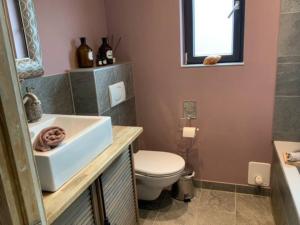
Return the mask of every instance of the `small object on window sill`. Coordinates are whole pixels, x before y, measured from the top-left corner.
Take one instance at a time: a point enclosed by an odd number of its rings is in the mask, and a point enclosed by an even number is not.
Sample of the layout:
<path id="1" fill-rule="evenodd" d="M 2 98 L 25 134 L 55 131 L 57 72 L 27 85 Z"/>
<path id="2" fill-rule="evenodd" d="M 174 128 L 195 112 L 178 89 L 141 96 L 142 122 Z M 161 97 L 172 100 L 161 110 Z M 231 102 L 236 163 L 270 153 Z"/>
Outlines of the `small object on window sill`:
<path id="1" fill-rule="evenodd" d="M 203 64 L 206 65 L 214 65 L 216 64 L 221 60 L 222 56 L 218 55 L 211 55 L 213 56 L 208 56 L 204 59 Z"/>

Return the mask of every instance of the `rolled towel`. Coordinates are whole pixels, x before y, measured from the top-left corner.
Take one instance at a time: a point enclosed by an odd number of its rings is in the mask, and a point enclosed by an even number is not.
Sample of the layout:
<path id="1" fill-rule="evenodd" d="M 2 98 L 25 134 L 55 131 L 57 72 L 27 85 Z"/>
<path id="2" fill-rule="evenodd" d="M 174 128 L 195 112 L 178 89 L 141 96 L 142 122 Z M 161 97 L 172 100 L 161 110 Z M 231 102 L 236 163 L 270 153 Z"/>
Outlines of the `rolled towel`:
<path id="1" fill-rule="evenodd" d="M 33 146 L 35 150 L 44 152 L 49 151 L 53 149 L 59 145 L 64 140 L 66 135 L 65 130 L 59 127 L 56 127 L 52 126 L 54 127 L 49 127 L 42 130 L 37 137 L 34 142 Z"/>
<path id="2" fill-rule="evenodd" d="M 286 153 L 287 157 L 287 161 L 291 162 L 295 162 L 300 161 L 300 152 L 288 152 L 290 153 Z"/>

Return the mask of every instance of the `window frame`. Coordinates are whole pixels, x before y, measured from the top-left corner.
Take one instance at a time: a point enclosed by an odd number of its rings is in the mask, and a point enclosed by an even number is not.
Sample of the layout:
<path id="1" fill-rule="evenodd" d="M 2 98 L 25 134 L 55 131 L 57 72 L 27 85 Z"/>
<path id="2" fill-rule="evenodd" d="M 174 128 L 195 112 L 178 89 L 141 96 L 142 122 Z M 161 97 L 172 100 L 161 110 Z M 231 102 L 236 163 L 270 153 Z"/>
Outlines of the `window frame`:
<path id="1" fill-rule="evenodd" d="M 199 64 L 203 64 L 205 57 L 194 57 L 193 52 L 194 54 L 194 44 L 193 35 L 194 31 L 193 16 L 193 0 L 182 0 L 183 12 L 183 30 L 184 34 L 183 35 L 184 39 L 183 44 L 184 42 L 184 64 L 187 65 Z M 223 55 L 219 63 L 239 63 L 243 62 L 244 46 L 244 31 L 245 9 L 245 0 L 234 0 L 234 2 L 240 1 L 240 8 L 234 12 L 234 26 L 233 49 L 233 55 Z"/>

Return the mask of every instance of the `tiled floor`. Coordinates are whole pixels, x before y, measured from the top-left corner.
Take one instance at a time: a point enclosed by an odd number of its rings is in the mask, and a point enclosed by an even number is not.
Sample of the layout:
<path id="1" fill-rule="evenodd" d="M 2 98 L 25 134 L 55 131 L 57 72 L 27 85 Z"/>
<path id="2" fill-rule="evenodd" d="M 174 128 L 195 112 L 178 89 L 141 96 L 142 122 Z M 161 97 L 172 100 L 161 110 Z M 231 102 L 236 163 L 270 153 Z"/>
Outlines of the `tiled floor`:
<path id="1" fill-rule="evenodd" d="M 231 192 L 218 191 L 205 189 L 195 189 L 196 195 L 191 203 L 186 203 L 172 199 L 168 193 L 164 193 L 159 199 L 153 202 L 140 202 L 140 221 L 141 225 L 275 225 L 272 214 L 270 198 L 266 197 L 235 193 Z"/>

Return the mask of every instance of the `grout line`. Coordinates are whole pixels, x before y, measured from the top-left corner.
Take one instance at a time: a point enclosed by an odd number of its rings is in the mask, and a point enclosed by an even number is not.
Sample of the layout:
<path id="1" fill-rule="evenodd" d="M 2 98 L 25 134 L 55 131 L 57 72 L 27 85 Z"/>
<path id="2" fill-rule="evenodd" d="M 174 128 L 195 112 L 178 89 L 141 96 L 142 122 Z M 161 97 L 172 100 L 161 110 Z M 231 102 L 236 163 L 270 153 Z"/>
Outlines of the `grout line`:
<path id="1" fill-rule="evenodd" d="M 281 15 L 294 14 L 300 13 L 300 11 L 298 10 L 294 10 L 296 11 L 286 11 L 280 12 Z"/>
<path id="2" fill-rule="evenodd" d="M 276 95 L 275 98 L 299 98 L 300 96 L 294 95 L 289 95 L 291 96 L 287 95 Z"/>
<path id="3" fill-rule="evenodd" d="M 300 64 L 300 62 L 279 62 L 276 64 L 281 65 L 293 65 L 298 64 L 296 65 Z"/>
<path id="4" fill-rule="evenodd" d="M 74 98 L 73 89 L 71 80 L 70 73 L 67 73 L 68 82 L 69 84 L 70 92 L 72 100 L 73 113 L 76 115 L 76 110 Z"/>
<path id="5" fill-rule="evenodd" d="M 155 225 L 156 222 L 160 213 L 161 209 L 160 207 L 159 211 L 158 209 L 154 219 L 152 223 L 152 225 Z M 168 196 L 164 196 L 162 200 L 160 201 L 165 201 L 167 197 Z M 160 203 L 161 205 L 161 202 Z"/>
<path id="6" fill-rule="evenodd" d="M 237 225 L 237 187 L 235 184 L 235 225 Z"/>
<path id="7" fill-rule="evenodd" d="M 160 210 L 158 210 L 152 223 L 152 225 L 155 225 L 156 221 L 158 217 L 158 215 L 160 212 Z"/>

